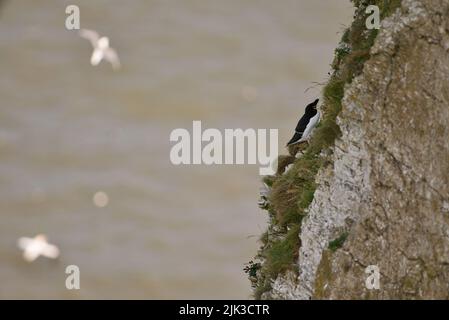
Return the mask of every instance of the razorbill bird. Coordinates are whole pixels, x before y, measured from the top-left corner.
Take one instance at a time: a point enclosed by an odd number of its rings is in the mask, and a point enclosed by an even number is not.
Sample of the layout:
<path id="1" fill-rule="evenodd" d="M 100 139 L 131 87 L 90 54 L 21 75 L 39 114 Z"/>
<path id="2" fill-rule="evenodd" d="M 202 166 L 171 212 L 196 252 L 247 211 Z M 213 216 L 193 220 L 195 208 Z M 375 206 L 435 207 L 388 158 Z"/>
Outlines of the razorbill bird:
<path id="1" fill-rule="evenodd" d="M 23 250 L 23 258 L 28 262 L 32 262 L 38 258 L 41 255 L 48 258 L 55 259 L 59 256 L 59 249 L 55 245 L 49 244 L 46 235 L 40 234 L 33 238 L 23 237 L 19 238 L 18 243 L 19 248 Z"/>
<path id="2" fill-rule="evenodd" d="M 320 114 L 317 110 L 317 104 L 320 99 L 316 99 L 316 100 L 308 105 L 307 106 L 304 114 L 299 121 L 295 129 L 295 133 L 291 139 L 287 144 L 287 147 L 302 142 L 307 141 L 312 131 L 319 121 Z"/>
<path id="3" fill-rule="evenodd" d="M 114 49 L 110 47 L 109 38 L 104 36 L 100 37 L 100 35 L 95 31 L 86 29 L 82 29 L 78 32 L 80 36 L 90 41 L 92 45 L 94 50 L 91 57 L 90 61 L 91 65 L 96 66 L 104 59 L 109 62 L 110 62 L 114 70 L 118 70 L 120 67 L 120 61 L 118 55 Z"/>

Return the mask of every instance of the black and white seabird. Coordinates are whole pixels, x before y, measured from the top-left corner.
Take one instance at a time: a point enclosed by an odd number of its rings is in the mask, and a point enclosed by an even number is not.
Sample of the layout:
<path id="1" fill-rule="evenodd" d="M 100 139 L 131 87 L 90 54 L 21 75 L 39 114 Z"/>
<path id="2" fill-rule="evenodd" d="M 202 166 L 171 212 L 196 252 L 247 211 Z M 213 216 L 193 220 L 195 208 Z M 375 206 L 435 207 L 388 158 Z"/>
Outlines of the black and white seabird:
<path id="1" fill-rule="evenodd" d="M 317 106 L 319 99 L 317 99 L 308 105 L 307 106 L 304 114 L 299 121 L 295 129 L 295 133 L 291 139 L 287 144 L 287 147 L 302 142 L 307 141 L 311 133 L 314 128 L 319 122 L 320 114 L 317 110 Z"/>

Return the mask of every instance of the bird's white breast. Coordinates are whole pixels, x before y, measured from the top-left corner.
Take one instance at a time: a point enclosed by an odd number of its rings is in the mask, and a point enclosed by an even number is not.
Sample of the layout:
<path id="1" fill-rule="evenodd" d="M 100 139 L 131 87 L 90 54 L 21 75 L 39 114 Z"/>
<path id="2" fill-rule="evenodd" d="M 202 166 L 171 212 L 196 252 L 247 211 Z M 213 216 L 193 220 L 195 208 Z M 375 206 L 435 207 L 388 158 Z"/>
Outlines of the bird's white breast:
<path id="1" fill-rule="evenodd" d="M 313 117 L 311 118 L 306 127 L 302 136 L 301 140 L 306 140 L 310 135 L 312 131 L 319 121 L 320 117 L 320 113 L 318 111 L 317 114 Z"/>

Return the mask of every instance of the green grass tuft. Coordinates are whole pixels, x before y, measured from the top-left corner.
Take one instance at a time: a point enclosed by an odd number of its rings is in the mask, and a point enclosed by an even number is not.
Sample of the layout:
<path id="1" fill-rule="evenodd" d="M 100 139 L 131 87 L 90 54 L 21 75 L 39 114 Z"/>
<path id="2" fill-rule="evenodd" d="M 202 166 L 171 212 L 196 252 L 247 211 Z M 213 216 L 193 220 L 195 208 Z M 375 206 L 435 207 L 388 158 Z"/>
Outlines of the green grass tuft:
<path id="1" fill-rule="evenodd" d="M 299 225 L 294 225 L 288 232 L 285 238 L 281 240 L 276 241 L 272 246 L 271 250 L 269 250 L 267 256 L 269 263 L 267 266 L 267 270 L 270 276 L 275 276 L 280 273 L 292 268 L 292 262 L 297 256 L 299 248 L 299 239 L 298 235 L 299 231 Z"/>
<path id="2" fill-rule="evenodd" d="M 333 252 L 342 247 L 348 236 L 348 232 L 344 232 L 337 238 L 330 242 L 329 241 L 328 249 L 329 249 Z"/>

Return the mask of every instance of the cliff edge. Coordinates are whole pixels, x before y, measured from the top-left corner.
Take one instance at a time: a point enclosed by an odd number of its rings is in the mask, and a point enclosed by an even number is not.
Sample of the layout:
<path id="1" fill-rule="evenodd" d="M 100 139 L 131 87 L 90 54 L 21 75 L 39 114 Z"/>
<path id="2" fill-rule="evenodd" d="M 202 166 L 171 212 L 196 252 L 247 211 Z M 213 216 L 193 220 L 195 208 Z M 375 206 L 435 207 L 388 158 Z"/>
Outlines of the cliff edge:
<path id="1" fill-rule="evenodd" d="M 449 0 L 355 1 L 356 11 L 353 25 L 348 29 L 336 51 L 333 74 L 324 91 L 323 119 L 302 159 L 290 159 L 294 167 L 265 180 L 270 188 L 266 208 L 270 213 L 270 226 L 258 256 L 259 262 L 251 264 L 250 275 L 258 298 L 279 299 L 449 299 L 449 8 Z M 379 31 L 369 31 L 363 28 L 366 6 L 378 3 L 382 11 L 382 23 Z M 380 289 L 368 289 L 366 283 L 368 266 L 376 266 L 380 273 Z M 287 250 L 293 251 L 286 260 Z M 332 136 L 326 140 L 325 132 Z"/>

